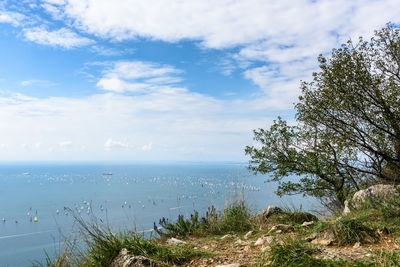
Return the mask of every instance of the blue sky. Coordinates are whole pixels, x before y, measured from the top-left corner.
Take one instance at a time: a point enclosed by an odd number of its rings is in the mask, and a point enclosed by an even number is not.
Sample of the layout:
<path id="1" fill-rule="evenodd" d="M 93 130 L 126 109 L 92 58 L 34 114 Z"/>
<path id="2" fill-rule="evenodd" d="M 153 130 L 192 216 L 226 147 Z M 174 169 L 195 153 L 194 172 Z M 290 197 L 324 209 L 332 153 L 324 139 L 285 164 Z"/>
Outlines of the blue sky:
<path id="1" fill-rule="evenodd" d="M 355 40 L 360 36 L 368 37 L 388 22 L 399 23 L 399 1 L 341 0 L 307 1 L 227 0 L 213 1 L 149 0 L 145 1 L 127 0 L 116 1 L 100 0 L 30 0 L 14 1 L 2 0 L 0 4 L 0 160 L 226 160 L 241 161 L 246 160 L 243 150 L 246 145 L 252 144 L 252 129 L 269 126 L 278 115 L 293 121 L 293 104 L 298 98 L 300 80 L 310 80 L 312 72 L 318 70 L 317 55 L 325 54 L 350 38 Z"/>

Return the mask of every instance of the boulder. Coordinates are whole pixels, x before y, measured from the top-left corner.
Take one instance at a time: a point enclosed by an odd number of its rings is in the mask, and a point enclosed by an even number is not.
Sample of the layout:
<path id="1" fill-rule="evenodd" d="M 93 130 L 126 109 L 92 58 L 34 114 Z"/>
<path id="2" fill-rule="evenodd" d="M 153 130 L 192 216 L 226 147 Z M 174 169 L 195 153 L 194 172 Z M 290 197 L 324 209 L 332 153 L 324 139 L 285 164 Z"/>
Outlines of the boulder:
<path id="1" fill-rule="evenodd" d="M 349 206 L 356 209 L 360 208 L 364 202 L 369 201 L 373 202 L 374 201 L 381 201 L 389 197 L 399 197 L 400 185 L 394 185 L 378 184 L 369 187 L 366 189 L 357 191 L 350 200 L 345 202 L 345 207 L 343 213 L 348 214 L 350 211 Z"/>
<path id="2" fill-rule="evenodd" d="M 151 260 L 150 259 L 143 256 L 137 256 L 131 255 L 129 254 L 127 249 L 123 248 L 115 259 L 114 259 L 110 265 L 110 267 L 160 267 L 164 265 Z"/>

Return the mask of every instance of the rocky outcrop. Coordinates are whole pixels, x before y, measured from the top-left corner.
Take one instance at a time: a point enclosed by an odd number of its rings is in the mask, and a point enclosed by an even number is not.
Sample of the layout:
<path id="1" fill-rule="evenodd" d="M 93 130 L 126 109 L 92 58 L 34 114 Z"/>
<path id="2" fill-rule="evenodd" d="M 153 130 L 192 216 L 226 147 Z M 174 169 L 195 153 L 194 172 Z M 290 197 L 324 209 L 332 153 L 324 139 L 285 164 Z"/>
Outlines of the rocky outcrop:
<path id="1" fill-rule="evenodd" d="M 366 189 L 357 191 L 349 201 L 345 201 L 345 207 L 343 211 L 344 215 L 350 213 L 350 208 L 358 209 L 367 201 L 373 202 L 376 201 L 381 201 L 389 197 L 399 197 L 400 189 L 400 185 L 394 185 L 376 184 L 378 185 L 371 186 Z"/>
<path id="2" fill-rule="evenodd" d="M 127 249 L 125 248 L 120 251 L 120 252 L 110 265 L 110 267 L 159 267 L 163 266 L 162 264 L 155 262 L 150 259 L 143 256 L 138 256 L 130 255 Z"/>

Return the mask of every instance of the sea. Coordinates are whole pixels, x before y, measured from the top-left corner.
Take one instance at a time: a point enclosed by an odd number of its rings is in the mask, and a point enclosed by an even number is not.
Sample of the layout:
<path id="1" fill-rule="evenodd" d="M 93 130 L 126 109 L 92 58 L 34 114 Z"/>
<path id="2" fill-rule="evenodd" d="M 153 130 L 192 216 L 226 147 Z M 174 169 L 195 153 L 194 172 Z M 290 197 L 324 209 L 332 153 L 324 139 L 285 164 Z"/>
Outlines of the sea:
<path id="1" fill-rule="evenodd" d="M 278 186 L 274 183 L 264 182 L 270 177 L 263 175 L 255 175 L 248 170 L 247 163 L 227 162 L 77 162 L 8 162 L 0 164 L 0 266 L 20 267 L 31 266 L 33 262 L 45 262 L 46 254 L 51 258 L 55 256 L 71 233 L 75 231 L 77 217 L 109 227 L 114 231 L 134 230 L 154 237 L 153 224 L 163 217 L 173 221 L 180 215 L 188 216 L 195 211 L 204 214 L 208 207 L 214 206 L 219 210 L 242 197 L 253 212 L 261 211 L 269 205 L 275 205 L 300 208 L 310 210 L 321 208 L 315 199 L 296 196 L 279 198 L 274 192 Z"/>

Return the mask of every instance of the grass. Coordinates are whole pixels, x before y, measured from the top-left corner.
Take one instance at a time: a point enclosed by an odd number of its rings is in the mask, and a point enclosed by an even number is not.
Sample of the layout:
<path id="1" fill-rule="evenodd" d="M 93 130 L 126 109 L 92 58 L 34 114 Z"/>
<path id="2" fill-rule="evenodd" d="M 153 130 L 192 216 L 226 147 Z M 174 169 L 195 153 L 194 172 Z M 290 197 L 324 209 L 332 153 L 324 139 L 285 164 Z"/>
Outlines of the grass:
<path id="1" fill-rule="evenodd" d="M 229 233 L 239 235 L 253 229 L 253 237 L 266 232 L 259 226 L 271 225 L 280 223 L 293 225 L 297 235 L 308 235 L 314 232 L 322 236 L 326 234 L 334 236 L 336 246 L 351 245 L 357 242 L 364 243 L 372 243 L 379 240 L 380 236 L 377 230 L 387 228 L 392 235 L 400 234 L 400 200 L 390 200 L 386 202 L 375 201 L 368 202 L 358 209 L 345 216 L 338 214 L 324 220 L 319 221 L 315 216 L 300 209 L 286 208 L 280 214 L 275 214 L 263 221 L 260 215 L 253 215 L 243 201 L 237 201 L 218 212 L 213 206 L 201 217 L 197 211 L 187 218 L 180 215 L 176 221 L 170 222 L 163 217 L 159 223 L 162 228 L 155 225 L 155 229 L 161 237 L 169 237 L 173 236 L 182 237 L 193 236 L 202 238 L 201 240 L 211 240 L 218 242 L 221 235 Z M 188 244 L 172 246 L 165 246 L 159 240 L 148 238 L 133 231 L 129 231 L 114 233 L 108 228 L 102 228 L 95 222 L 87 223 L 79 217 L 75 217 L 81 230 L 80 235 L 86 243 L 85 249 L 80 251 L 72 247 L 53 261 L 46 253 L 46 263 L 35 262 L 32 266 L 43 267 L 60 267 L 79 266 L 84 267 L 109 266 L 112 261 L 120 252 L 122 248 L 126 248 L 132 255 L 143 256 L 166 266 L 177 265 L 188 265 L 191 260 L 200 257 L 209 257 L 213 254 L 196 249 L 194 244 Z M 280 241 L 272 243 L 267 251 L 260 256 L 259 262 L 256 266 L 400 266 L 400 250 L 383 250 L 372 252 L 372 256 L 362 261 L 336 260 L 321 258 L 322 254 L 319 248 L 308 243 L 299 238 L 290 238 L 282 233 Z M 314 221 L 313 226 L 305 227 L 299 226 L 305 221 Z"/>
<path id="2" fill-rule="evenodd" d="M 155 224 L 155 229 L 160 236 L 170 237 L 175 236 L 184 237 L 188 235 L 201 236 L 226 234 L 227 233 L 242 233 L 251 229 L 252 225 L 251 219 L 252 217 L 250 211 L 244 203 L 245 202 L 237 202 L 228 206 L 220 212 L 217 212 L 214 207 L 209 208 L 207 212 L 200 219 L 198 212 L 194 212 L 187 220 L 183 215 L 179 215 L 177 220 L 174 222 L 170 222 L 163 217 L 159 222 L 163 229 L 158 228 Z"/>
<path id="3" fill-rule="evenodd" d="M 315 255 L 320 254 L 320 250 L 313 246 L 300 240 L 289 238 L 283 240 L 280 242 L 275 242 L 262 256 L 260 262 L 255 266 L 267 266 L 276 267 L 280 266 L 295 267 L 323 266 L 365 266 L 361 263 L 355 262 L 351 262 L 344 260 L 335 260 L 316 258 Z"/>
<path id="4" fill-rule="evenodd" d="M 45 263 L 35 262 L 31 266 L 40 267 L 66 267 L 73 266 L 88 267 L 109 266 L 123 248 L 127 249 L 130 255 L 143 256 L 155 262 L 161 263 L 166 266 L 186 264 L 189 261 L 197 257 L 210 257 L 212 254 L 194 249 L 194 245 L 189 243 L 180 245 L 170 246 L 165 246 L 153 238 L 146 238 L 144 234 L 133 231 L 126 231 L 114 233 L 107 227 L 101 227 L 94 221 L 88 222 L 75 214 L 75 219 L 79 226 L 79 234 L 86 246 L 82 251 L 74 244 L 70 244 L 62 255 L 53 260 L 49 256 L 45 250 Z M 69 211 L 73 214 L 73 211 Z"/>
<path id="5" fill-rule="evenodd" d="M 109 228 L 103 229 L 95 224 L 89 224 L 80 219 L 77 219 L 83 231 L 83 235 L 87 246 L 87 250 L 81 257 L 81 262 L 80 266 L 90 267 L 101 266 L 108 266 L 114 258 L 118 255 L 122 248 L 125 248 L 133 255 L 146 257 L 157 262 L 169 265 L 174 264 L 182 264 L 196 257 L 200 257 L 209 256 L 209 254 L 199 251 L 193 249 L 194 246 L 190 244 L 179 245 L 169 247 L 160 245 L 156 240 L 149 238 L 145 238 L 144 234 L 139 234 L 133 231 L 120 232 L 116 234 L 112 233 Z"/>
<path id="6" fill-rule="evenodd" d="M 305 222 L 314 221 L 314 222 L 318 221 L 318 218 L 314 215 L 310 213 L 306 212 L 302 210 L 302 207 L 298 208 L 297 208 L 293 206 L 292 207 L 286 206 L 288 207 L 284 207 L 281 213 L 273 214 L 268 218 L 267 217 L 267 222 L 272 223 L 276 223 L 287 224 L 292 225 L 301 224 Z"/>

